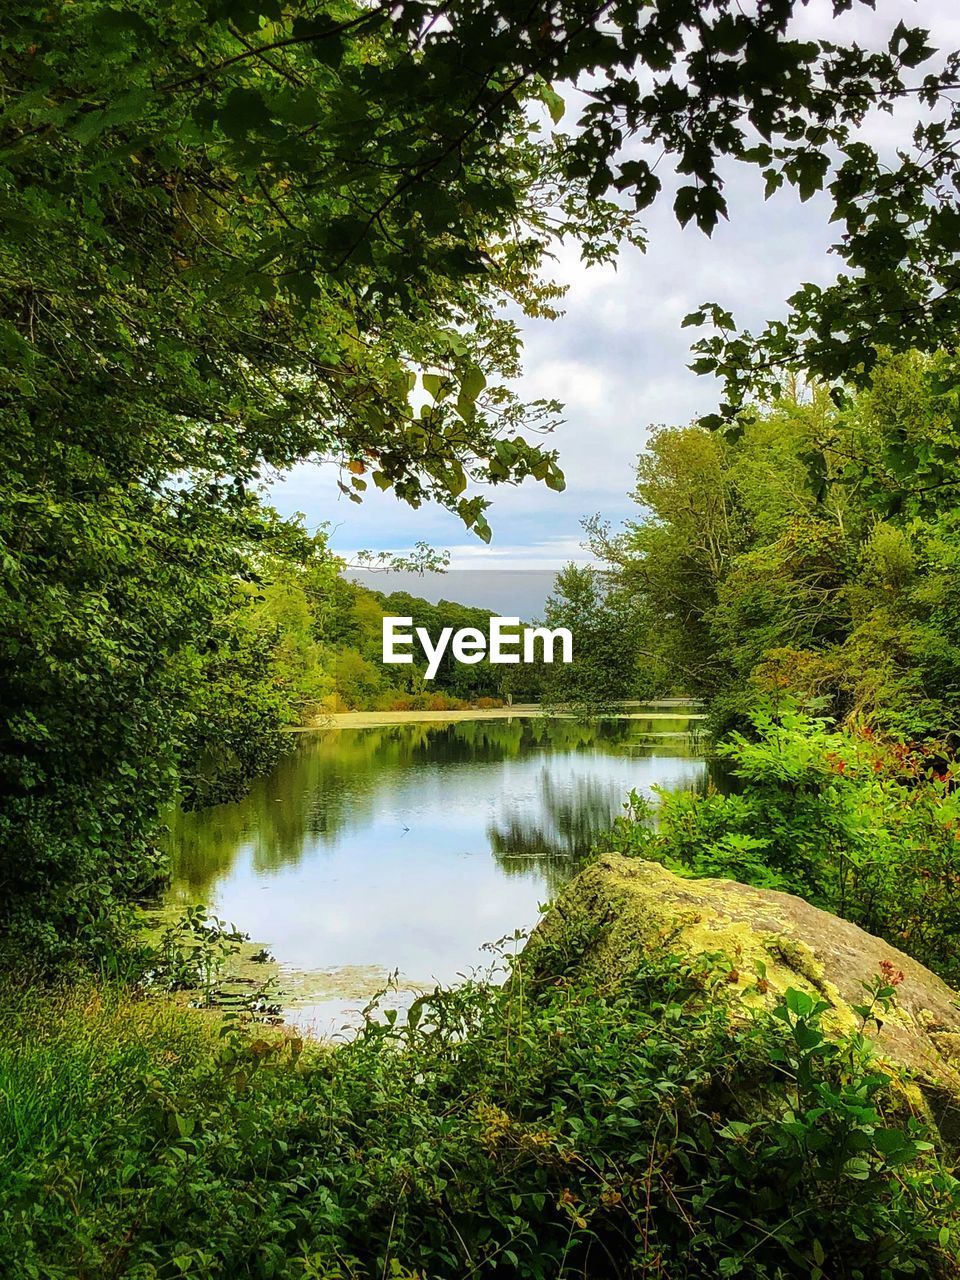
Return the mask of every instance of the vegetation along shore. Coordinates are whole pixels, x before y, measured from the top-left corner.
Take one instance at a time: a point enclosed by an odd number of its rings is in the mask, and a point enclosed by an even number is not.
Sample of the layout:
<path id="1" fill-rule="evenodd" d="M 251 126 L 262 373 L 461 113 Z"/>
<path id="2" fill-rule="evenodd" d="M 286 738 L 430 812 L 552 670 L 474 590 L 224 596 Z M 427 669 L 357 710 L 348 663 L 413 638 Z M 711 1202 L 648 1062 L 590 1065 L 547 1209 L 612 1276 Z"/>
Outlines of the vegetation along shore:
<path id="1" fill-rule="evenodd" d="M 0 28 L 0 1278 L 39 1280 L 953 1280 L 960 1271 L 960 56 L 947 0 L 885 1 L 514 0 L 5 0 Z M 472 600 L 431 599 L 444 544 L 460 563 L 492 567 L 550 560 L 553 587 L 522 625 L 570 636 L 572 661 L 489 661 L 498 614 Z M 385 618 L 424 640 L 402 664 L 383 660 Z M 681 324 L 692 333 L 691 359 L 670 347 Z"/>

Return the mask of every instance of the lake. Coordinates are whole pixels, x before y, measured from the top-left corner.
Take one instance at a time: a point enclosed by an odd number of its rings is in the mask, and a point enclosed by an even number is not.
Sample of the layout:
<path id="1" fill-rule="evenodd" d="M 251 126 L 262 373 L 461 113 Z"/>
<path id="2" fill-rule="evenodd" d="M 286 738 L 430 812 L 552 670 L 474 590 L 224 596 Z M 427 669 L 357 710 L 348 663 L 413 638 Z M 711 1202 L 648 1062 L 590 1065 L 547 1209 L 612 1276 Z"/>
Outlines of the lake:
<path id="1" fill-rule="evenodd" d="M 403 1008 L 413 992 L 452 981 L 490 962 L 485 945 L 534 926 L 544 905 L 576 871 L 597 835 L 609 827 L 631 789 L 650 795 L 652 787 L 701 788 L 708 770 L 684 715 L 583 724 L 564 719 L 501 719 L 319 731 L 298 735 L 297 748 L 241 801 L 174 818 L 171 824 L 172 904 L 201 903 L 242 930 L 274 956 L 287 1018 L 323 1035 L 355 1022 L 360 1008 L 396 974 L 385 1004 Z"/>

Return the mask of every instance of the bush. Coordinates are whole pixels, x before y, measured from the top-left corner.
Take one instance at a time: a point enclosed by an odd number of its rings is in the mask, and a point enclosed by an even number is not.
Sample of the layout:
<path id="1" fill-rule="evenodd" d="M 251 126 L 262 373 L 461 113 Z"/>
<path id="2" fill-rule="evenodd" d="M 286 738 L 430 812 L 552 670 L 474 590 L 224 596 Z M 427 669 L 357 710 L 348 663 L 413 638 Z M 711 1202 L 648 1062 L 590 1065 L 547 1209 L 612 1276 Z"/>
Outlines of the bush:
<path id="1" fill-rule="evenodd" d="M 470 705 L 463 700 L 439 691 L 434 692 L 422 692 L 415 694 L 404 694 L 392 695 L 384 700 L 383 710 L 398 711 L 444 711 L 465 709 Z"/>
<path id="2" fill-rule="evenodd" d="M 731 794 L 661 793 L 654 824 L 649 807 L 634 794 L 625 813 L 597 846 L 660 861 L 675 871 L 696 875 L 724 876 L 798 894 L 900 947 L 954 984 L 960 983 L 960 877 L 957 873 L 960 830 L 959 768 L 930 745 L 922 750 L 880 743 L 869 730 L 847 733 L 797 711 L 784 711 L 778 718 L 755 712 L 751 738 L 737 732 L 717 750 L 733 774 Z"/>
<path id="3" fill-rule="evenodd" d="M 49 1280 L 188 1276 L 268 1279 L 499 1276 L 538 1280 L 559 1276 L 875 1280 L 911 1275 L 951 1277 L 960 1263 L 958 1188 L 862 1033 L 835 1042 L 823 1034 L 820 1005 L 789 991 L 774 1013 L 736 1022 L 724 994 L 724 967 L 659 959 L 610 992 L 574 988 L 557 981 L 530 992 L 519 969 L 506 989 L 474 983 L 415 1002 L 408 1027 L 370 1018 L 356 1040 L 336 1050 L 305 1049 L 298 1040 L 226 1032 L 217 1051 L 196 1035 L 198 1014 L 168 1014 L 107 997 L 7 999 L 7 1038 L 0 1051 L 0 1131 L 15 1155 L 0 1172 L 0 1247 L 15 1275 Z M 43 1080 L 44 1123 L 24 1124 L 20 1092 Z M 877 981 L 863 1009 L 864 1024 L 892 993 Z"/>

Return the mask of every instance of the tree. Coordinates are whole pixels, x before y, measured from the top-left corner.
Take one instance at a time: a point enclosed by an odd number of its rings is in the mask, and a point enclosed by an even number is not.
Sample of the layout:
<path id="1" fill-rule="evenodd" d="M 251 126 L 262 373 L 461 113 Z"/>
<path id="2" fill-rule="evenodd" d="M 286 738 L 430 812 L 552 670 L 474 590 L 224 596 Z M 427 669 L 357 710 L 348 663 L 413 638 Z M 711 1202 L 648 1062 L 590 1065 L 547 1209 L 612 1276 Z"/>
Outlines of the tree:
<path id="1" fill-rule="evenodd" d="M 798 697 L 837 716 L 910 739 L 935 737 L 957 721 L 960 648 L 955 582 L 958 525 L 955 494 L 960 472 L 938 449 L 952 436 L 956 393 L 939 381 L 940 358 L 890 357 L 876 367 L 871 385 L 838 411 L 820 389 L 744 421 L 739 440 L 724 440 L 701 426 L 659 431 L 639 461 L 636 495 L 642 512 L 617 538 L 594 526 L 594 548 L 606 557 L 619 588 L 635 601 L 640 653 L 654 653 L 667 676 L 711 701 L 717 726 L 741 722 L 756 698 Z M 905 444 L 919 448 L 922 441 L 933 451 L 946 482 L 910 485 L 889 472 L 889 460 Z M 889 498 L 896 492 L 900 511 L 891 516 Z"/>
<path id="2" fill-rule="evenodd" d="M 238 631 L 221 625 L 243 579 L 255 579 L 266 548 L 309 557 L 302 535 L 284 530 L 256 499 L 264 474 L 319 455 L 340 463 L 343 490 L 358 501 L 370 482 L 415 505 L 436 499 L 488 538 L 481 483 L 563 482 L 555 454 L 529 438 L 556 420 L 556 404 L 520 405 L 508 385 L 519 369 L 519 336 L 503 305 L 549 317 L 559 295 L 541 271 L 556 238 L 575 237 L 588 260 L 609 259 L 660 190 L 651 160 L 632 151 L 636 140 L 668 155 L 683 176 L 674 211 L 709 232 L 723 213 L 722 164 L 748 162 L 807 196 L 826 182 L 846 231 L 839 252 L 858 276 L 832 293 L 801 295 L 791 321 L 752 346 L 739 338 L 707 340 L 698 367 L 727 376 L 731 412 L 769 366 L 799 358 L 831 380 L 870 367 L 872 345 L 950 343 L 957 323 L 953 276 L 957 215 L 948 185 L 956 169 L 955 57 L 925 79 L 918 97 L 947 107 L 944 121 L 920 124 L 915 148 L 890 175 L 855 133 L 865 114 L 914 94 L 906 76 L 930 58 L 924 33 L 898 26 L 881 54 L 791 38 L 792 0 L 744 14 L 729 0 L 592 5 L 566 0 L 531 7 L 500 0 L 356 5 L 347 0 L 176 0 L 168 5 L 10 0 L 0 35 L 0 413 L 0 539 L 3 724 L 0 772 L 8 800 L 0 819 L 0 924 L 27 939 L 41 918 L 47 946 L 83 932 L 99 946 L 118 898 L 142 888 L 156 816 L 182 770 L 206 655 L 219 644 L 227 666 Z M 895 477 L 917 462 L 940 484 L 949 460 L 909 440 L 887 459 Z M 572 133 L 560 133 L 561 86 L 589 79 L 589 101 Z"/>
<path id="3" fill-rule="evenodd" d="M 537 283 L 535 183 L 548 182 L 544 148 L 521 122 L 498 133 L 499 151 L 468 144 L 451 166 L 372 219 L 363 214 L 434 141 L 468 86 L 449 99 L 451 68 L 422 80 L 403 33 L 384 29 L 385 11 L 306 5 L 277 18 L 288 44 L 279 59 L 247 48 L 266 37 L 243 5 L 114 7 L 88 0 L 58 12 L 26 2 L 7 7 L 1 40 L 0 193 L 5 218 L 0 250 L 0 401 L 4 423 L 0 501 L 2 661 L 0 924 L 19 945 L 38 944 L 51 955 L 80 934 L 97 950 L 115 935 L 116 905 L 153 882 L 156 817 L 182 779 L 204 778 L 201 793 L 217 795 L 199 762 L 214 744 L 250 768 L 272 753 L 236 749 L 253 723 L 236 701 L 244 685 L 263 747 L 285 718 L 269 642 L 235 618 L 238 582 L 259 578 L 266 555 L 310 556 L 309 541 L 260 507 L 256 490 L 263 472 L 318 454 L 341 459 L 349 492 L 357 498 L 370 479 L 415 504 L 436 497 L 484 535 L 483 500 L 464 493 L 469 475 L 561 483 L 553 455 L 515 436 L 521 407 L 496 378 L 516 372 L 514 329 L 494 313 L 501 298 L 516 297 L 533 311 L 549 307 L 550 288 Z M 428 404 L 415 409 L 409 394 L 419 369 Z M 322 40 L 300 39 L 303 21 L 323 28 Z M 544 404 L 531 417 L 548 423 L 554 410 Z"/>
<path id="4" fill-rule="evenodd" d="M 615 582 L 594 567 L 569 563 L 557 574 L 552 594 L 547 599 L 544 612 L 544 625 L 551 629 L 562 627 L 570 630 L 573 642 L 573 660 L 569 664 L 561 662 L 557 651 L 553 663 L 542 667 L 542 697 L 545 705 L 569 709 L 584 717 L 601 715 L 617 708 L 621 701 L 635 696 L 643 682 L 636 668 L 637 654 L 636 618 L 627 594 L 617 590 Z"/>

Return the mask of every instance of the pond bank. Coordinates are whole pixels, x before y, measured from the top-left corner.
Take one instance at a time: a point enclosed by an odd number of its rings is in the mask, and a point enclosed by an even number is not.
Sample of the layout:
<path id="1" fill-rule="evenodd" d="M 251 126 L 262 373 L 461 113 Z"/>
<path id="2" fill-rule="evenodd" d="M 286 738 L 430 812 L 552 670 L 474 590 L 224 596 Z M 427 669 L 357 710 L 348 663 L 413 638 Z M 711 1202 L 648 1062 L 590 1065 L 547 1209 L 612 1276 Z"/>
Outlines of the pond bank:
<path id="1" fill-rule="evenodd" d="M 372 728 L 421 722 L 425 723 L 446 724 L 466 721 L 548 717 L 552 719 L 573 719 L 573 714 L 546 711 L 538 704 L 517 704 L 512 706 L 441 711 L 404 710 L 392 711 L 351 711 L 317 716 L 309 723 L 294 730 L 300 732 L 317 729 L 344 728 Z M 700 721 L 706 718 L 702 713 L 684 710 L 696 704 L 664 700 L 663 702 L 624 705 L 651 706 L 663 707 L 662 711 L 636 711 L 627 709 L 605 715 L 603 719 L 630 720 L 665 720 L 682 718 L 691 721 Z"/>

